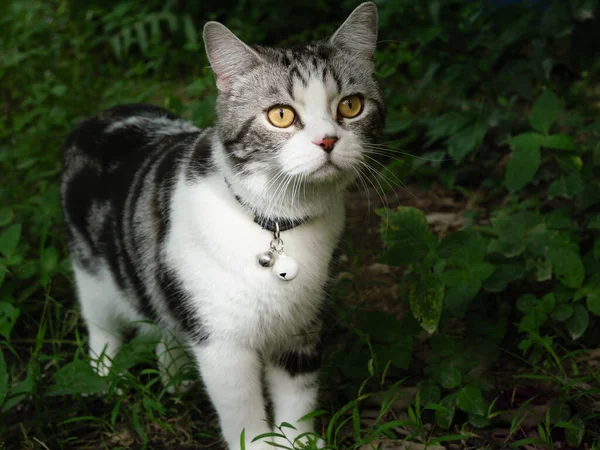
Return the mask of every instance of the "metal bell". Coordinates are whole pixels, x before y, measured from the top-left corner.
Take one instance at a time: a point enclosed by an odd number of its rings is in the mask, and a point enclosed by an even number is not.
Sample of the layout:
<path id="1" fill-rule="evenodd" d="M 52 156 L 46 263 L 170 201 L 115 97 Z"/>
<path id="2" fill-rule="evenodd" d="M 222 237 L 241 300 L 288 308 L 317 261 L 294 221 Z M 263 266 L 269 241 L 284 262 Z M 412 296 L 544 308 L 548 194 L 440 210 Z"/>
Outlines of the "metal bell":
<path id="1" fill-rule="evenodd" d="M 259 255 L 258 260 L 259 264 L 263 267 L 272 267 L 277 259 L 277 253 L 271 250 L 269 250 Z"/>
<path id="2" fill-rule="evenodd" d="M 280 279 L 284 281 L 290 281 L 294 279 L 297 275 L 299 271 L 299 267 L 297 262 L 295 259 L 285 255 L 280 255 L 274 265 L 272 270 L 276 276 Z"/>

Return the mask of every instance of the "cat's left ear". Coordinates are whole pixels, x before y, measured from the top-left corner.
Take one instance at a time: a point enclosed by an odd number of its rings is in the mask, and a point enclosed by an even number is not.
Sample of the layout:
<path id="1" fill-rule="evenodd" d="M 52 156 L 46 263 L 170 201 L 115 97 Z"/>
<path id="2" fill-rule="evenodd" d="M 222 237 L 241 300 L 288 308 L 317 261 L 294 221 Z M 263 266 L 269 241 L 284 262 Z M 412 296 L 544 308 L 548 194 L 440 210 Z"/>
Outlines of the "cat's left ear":
<path id="1" fill-rule="evenodd" d="M 216 78 L 217 88 L 223 92 L 229 92 L 233 78 L 246 72 L 260 63 L 262 59 L 257 53 L 244 43 L 226 27 L 220 23 L 212 21 L 204 25 L 203 37 L 208 58 Z"/>
<path id="2" fill-rule="evenodd" d="M 353 53 L 359 54 L 370 59 L 372 58 L 376 47 L 377 37 L 378 14 L 376 5 L 372 2 L 365 2 L 358 6 L 332 36 L 330 39 L 330 43 Z"/>

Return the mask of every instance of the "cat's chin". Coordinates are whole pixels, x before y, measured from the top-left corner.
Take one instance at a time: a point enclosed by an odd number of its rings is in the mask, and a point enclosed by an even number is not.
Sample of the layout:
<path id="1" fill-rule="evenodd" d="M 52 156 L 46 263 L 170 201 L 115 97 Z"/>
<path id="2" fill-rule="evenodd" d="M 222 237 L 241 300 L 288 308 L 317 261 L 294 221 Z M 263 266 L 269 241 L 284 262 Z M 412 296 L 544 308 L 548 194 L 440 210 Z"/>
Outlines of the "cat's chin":
<path id="1" fill-rule="evenodd" d="M 329 162 L 322 165 L 318 168 L 309 173 L 309 178 L 314 181 L 332 181 L 340 178 L 344 173 L 339 167 L 332 163 Z"/>

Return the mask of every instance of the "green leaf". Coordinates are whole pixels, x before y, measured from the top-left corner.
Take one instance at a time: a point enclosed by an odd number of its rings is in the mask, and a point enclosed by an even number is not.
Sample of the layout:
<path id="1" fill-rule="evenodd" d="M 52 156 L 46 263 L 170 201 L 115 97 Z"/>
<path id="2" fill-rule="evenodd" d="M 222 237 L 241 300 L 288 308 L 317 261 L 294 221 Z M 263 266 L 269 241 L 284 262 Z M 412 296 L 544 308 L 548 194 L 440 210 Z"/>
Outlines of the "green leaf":
<path id="1" fill-rule="evenodd" d="M 582 336 L 586 330 L 588 326 L 589 322 L 589 315 L 587 309 L 583 305 L 577 304 L 574 307 L 573 315 L 567 320 L 566 325 L 567 329 L 573 340 L 576 340 Z"/>
<path id="2" fill-rule="evenodd" d="M 556 302 L 555 294 L 553 293 L 554 292 L 547 294 L 541 298 L 537 305 L 537 309 L 542 312 L 546 314 L 550 314 L 553 310 L 555 306 Z"/>
<path id="3" fill-rule="evenodd" d="M 572 198 L 580 194 L 584 190 L 585 186 L 582 178 L 579 173 L 574 173 L 567 176 L 563 175 L 557 180 L 556 180 L 548 187 L 548 194 L 550 198 L 561 197 L 568 198 Z"/>
<path id="4" fill-rule="evenodd" d="M 470 119 L 457 112 L 451 111 L 433 119 L 428 124 L 428 130 L 427 134 L 429 137 L 438 138 L 453 135 L 465 126 L 469 121 Z"/>
<path id="5" fill-rule="evenodd" d="M 0 235 L 0 254 L 4 255 L 7 259 L 13 256 L 19 242 L 21 234 L 21 224 L 14 224 L 4 230 Z"/>
<path id="6" fill-rule="evenodd" d="M 470 414 L 482 416 L 486 415 L 486 407 L 482 397 L 481 390 L 478 388 L 471 386 L 465 386 L 457 393 L 457 406 L 462 410 Z"/>
<path id="7" fill-rule="evenodd" d="M 473 231 L 457 231 L 446 236 L 440 243 L 438 250 L 438 255 L 442 258 L 448 259 L 451 264 L 468 267 L 472 264 L 482 261 L 486 255 L 489 239 L 484 238 L 479 232 Z"/>
<path id="8" fill-rule="evenodd" d="M 518 327 L 519 331 L 524 332 L 528 332 L 537 331 L 547 320 L 547 315 L 541 311 L 537 309 L 533 309 L 525 314 L 520 321 Z"/>
<path id="9" fill-rule="evenodd" d="M 461 384 L 462 380 L 462 374 L 458 368 L 444 361 L 439 367 L 437 371 L 434 376 L 435 380 L 445 389 L 453 389 L 457 387 Z"/>
<path id="10" fill-rule="evenodd" d="M 548 257 L 552 264 L 556 275 L 561 283 L 567 287 L 572 288 L 579 288 L 583 282 L 585 277 L 585 268 L 578 252 L 564 245 L 551 245 L 548 251 Z"/>
<path id="11" fill-rule="evenodd" d="M 436 239 L 433 234 L 429 231 L 426 218 L 422 211 L 412 207 L 401 207 L 395 212 L 385 209 L 376 210 L 375 212 L 383 218 L 381 225 L 381 233 L 385 244 L 386 250 L 382 258 L 383 261 L 392 265 L 401 265 L 414 263 L 420 261 L 427 256 L 436 245 Z"/>
<path id="12" fill-rule="evenodd" d="M 405 336 L 405 333 L 400 322 L 394 315 L 381 311 L 367 311 L 362 314 L 360 320 L 360 329 L 369 336 L 372 340 L 384 343 L 391 343 Z"/>
<path id="13" fill-rule="evenodd" d="M 534 310 L 537 304 L 537 298 L 532 294 L 522 294 L 517 300 L 516 305 L 518 310 L 523 313 L 527 313 Z"/>
<path id="14" fill-rule="evenodd" d="M 434 404 L 439 402 L 441 398 L 441 390 L 438 384 L 431 381 L 426 381 L 421 387 L 419 391 L 420 395 L 421 403 L 425 405 L 432 403 Z"/>
<path id="15" fill-rule="evenodd" d="M 573 138 L 567 135 L 561 134 L 554 134 L 546 137 L 544 141 L 543 146 L 547 148 L 563 150 L 575 150 L 577 147 Z"/>
<path id="16" fill-rule="evenodd" d="M 192 50 L 198 48 L 198 40 L 197 35 L 196 28 L 190 15 L 185 15 L 183 18 L 184 32 L 186 36 L 186 47 Z"/>
<path id="17" fill-rule="evenodd" d="M 58 251 L 56 247 L 47 247 L 41 256 L 41 262 L 42 268 L 46 274 L 53 274 L 56 268 L 57 268 L 59 256 Z"/>
<path id="18" fill-rule="evenodd" d="M 564 322 L 572 316 L 573 312 L 573 305 L 566 303 L 562 303 L 557 306 L 551 315 L 552 319 L 560 322 Z"/>
<path id="19" fill-rule="evenodd" d="M 587 228 L 591 230 L 600 230 L 600 214 L 594 214 L 588 223 Z"/>
<path id="20" fill-rule="evenodd" d="M 551 90 L 546 90 L 536 101 L 529 115 L 529 121 L 532 127 L 533 128 L 543 134 L 548 134 L 551 126 L 558 117 L 562 108 L 562 103 L 556 95 Z"/>
<path id="21" fill-rule="evenodd" d="M 505 185 L 512 193 L 522 188 L 532 180 L 540 165 L 541 161 L 540 147 L 543 137 L 536 133 L 524 133 L 510 140 L 510 144 L 513 149 L 506 171 L 505 178 Z"/>
<path id="22" fill-rule="evenodd" d="M 4 336 L 8 340 L 10 337 L 11 332 L 20 314 L 20 310 L 14 306 L 10 303 L 6 302 L 0 302 L 0 335 Z"/>
<path id="23" fill-rule="evenodd" d="M 600 315 L 600 291 L 593 291 L 595 292 L 591 292 L 587 295 L 586 304 L 589 311 L 596 315 Z"/>
<path id="24" fill-rule="evenodd" d="M 96 394 L 104 392 L 108 389 L 109 385 L 108 381 L 96 373 L 91 366 L 88 361 L 80 360 L 76 360 L 67 364 L 60 369 L 53 375 L 52 379 L 54 383 L 46 392 L 46 396 L 57 396 L 87 394 Z"/>
<path id="25" fill-rule="evenodd" d="M 422 327 L 431 334 L 436 331 L 441 316 L 444 294 L 444 286 L 438 274 L 430 273 L 424 276 L 417 282 L 412 285 L 410 290 L 409 297 L 410 305 L 412 313 Z"/>

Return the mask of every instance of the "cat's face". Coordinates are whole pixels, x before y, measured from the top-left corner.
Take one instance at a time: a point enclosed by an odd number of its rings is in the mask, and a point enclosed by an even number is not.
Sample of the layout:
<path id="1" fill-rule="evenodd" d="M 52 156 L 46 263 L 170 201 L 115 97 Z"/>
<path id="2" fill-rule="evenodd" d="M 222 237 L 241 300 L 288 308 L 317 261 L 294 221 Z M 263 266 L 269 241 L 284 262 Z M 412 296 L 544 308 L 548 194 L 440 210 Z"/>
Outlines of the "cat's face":
<path id="1" fill-rule="evenodd" d="M 357 8 L 330 40 L 292 49 L 248 47 L 221 25 L 213 22 L 206 25 L 204 34 L 207 50 L 220 92 L 217 103 L 217 127 L 231 167 L 235 175 L 261 175 L 268 179 L 296 179 L 303 183 L 326 183 L 332 181 L 349 181 L 355 176 L 363 160 L 365 147 L 381 129 L 384 119 L 384 106 L 378 86 L 374 77 L 372 56 L 375 48 L 377 16 L 373 3 L 365 3 Z"/>

